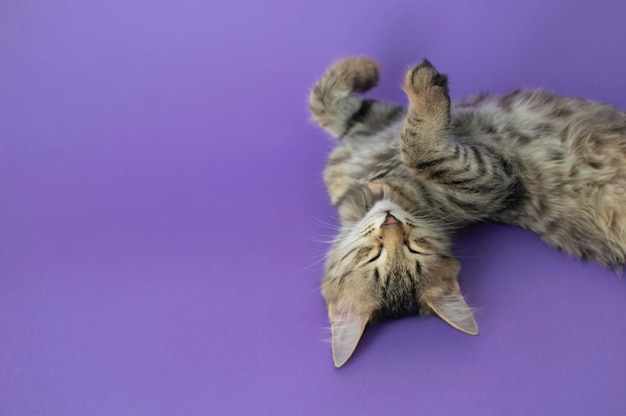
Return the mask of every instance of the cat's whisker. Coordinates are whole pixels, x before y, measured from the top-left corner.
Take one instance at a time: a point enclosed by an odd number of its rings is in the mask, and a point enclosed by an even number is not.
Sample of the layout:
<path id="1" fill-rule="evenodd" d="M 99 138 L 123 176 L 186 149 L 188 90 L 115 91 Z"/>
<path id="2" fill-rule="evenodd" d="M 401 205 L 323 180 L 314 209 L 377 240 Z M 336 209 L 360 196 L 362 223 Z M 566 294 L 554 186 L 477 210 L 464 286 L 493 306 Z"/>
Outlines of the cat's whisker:
<path id="1" fill-rule="evenodd" d="M 319 224 L 325 227 L 335 231 L 340 231 L 342 228 L 340 224 L 334 223 L 329 223 L 322 220 L 317 217 L 313 217 L 314 220 Z"/>

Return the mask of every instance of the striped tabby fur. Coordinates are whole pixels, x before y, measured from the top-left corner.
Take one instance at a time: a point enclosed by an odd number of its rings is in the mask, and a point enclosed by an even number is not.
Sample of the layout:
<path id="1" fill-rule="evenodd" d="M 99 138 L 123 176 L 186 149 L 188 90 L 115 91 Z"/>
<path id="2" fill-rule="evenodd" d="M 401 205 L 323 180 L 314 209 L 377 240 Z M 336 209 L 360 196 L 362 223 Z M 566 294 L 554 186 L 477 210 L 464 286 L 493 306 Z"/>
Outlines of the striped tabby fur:
<path id="1" fill-rule="evenodd" d="M 450 250 L 450 242 L 456 230 L 472 222 L 488 219 L 518 225 L 538 233 L 546 242 L 579 257 L 595 259 L 618 270 L 626 262 L 626 114 L 609 105 L 536 91 L 517 91 L 504 95 L 480 95 L 462 102 L 450 103 L 446 77 L 425 60 L 408 71 L 403 86 L 410 102 L 406 111 L 400 106 L 362 98 L 359 94 L 377 85 L 380 70 L 377 63 L 367 58 L 347 58 L 331 66 L 310 92 L 310 110 L 316 122 L 340 141 L 330 156 L 323 176 L 332 202 L 340 213 L 342 228 L 330 251 L 322 287 L 331 323 L 334 364 L 339 368 L 351 356 L 367 323 L 410 315 L 437 315 L 456 328 L 472 335 L 479 331 L 456 281 L 460 267 Z"/>

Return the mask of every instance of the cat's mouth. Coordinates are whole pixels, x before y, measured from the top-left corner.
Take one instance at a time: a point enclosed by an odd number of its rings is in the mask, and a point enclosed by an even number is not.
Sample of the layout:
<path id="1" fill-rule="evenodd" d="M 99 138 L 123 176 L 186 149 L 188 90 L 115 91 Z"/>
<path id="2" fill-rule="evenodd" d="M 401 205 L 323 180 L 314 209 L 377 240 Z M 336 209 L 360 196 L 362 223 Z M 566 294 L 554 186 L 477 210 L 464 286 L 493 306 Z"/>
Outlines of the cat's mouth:
<path id="1" fill-rule="evenodd" d="M 397 225 L 401 224 L 400 221 L 388 212 L 382 225 L 383 226 L 388 226 Z"/>

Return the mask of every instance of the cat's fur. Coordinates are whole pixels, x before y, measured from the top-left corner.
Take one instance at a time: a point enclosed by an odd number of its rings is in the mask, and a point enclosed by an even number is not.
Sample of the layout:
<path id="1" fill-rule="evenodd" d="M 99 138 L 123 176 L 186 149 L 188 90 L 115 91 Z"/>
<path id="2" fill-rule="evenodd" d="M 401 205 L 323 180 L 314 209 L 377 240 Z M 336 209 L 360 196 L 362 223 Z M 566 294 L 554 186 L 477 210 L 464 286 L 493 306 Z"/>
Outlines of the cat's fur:
<path id="1" fill-rule="evenodd" d="M 595 259 L 612 268 L 621 268 L 626 258 L 626 114 L 609 105 L 536 91 L 517 91 L 504 95 L 480 95 L 465 101 L 450 103 L 446 78 L 425 60 L 408 71 L 403 86 L 410 102 L 407 111 L 399 106 L 357 96 L 376 85 L 380 74 L 377 63 L 365 57 L 343 59 L 329 68 L 310 93 L 310 109 L 315 121 L 340 141 L 329 158 L 324 175 L 330 198 L 341 216 L 341 231 L 330 250 L 322 286 L 331 323 L 334 364 L 339 368 L 351 356 L 367 323 L 414 314 L 426 316 L 434 313 L 464 333 L 477 334 L 479 330 L 458 286 L 457 277 L 460 267 L 450 250 L 450 241 L 456 230 L 475 221 L 488 219 L 522 226 L 539 234 L 546 242 L 579 257 Z"/>

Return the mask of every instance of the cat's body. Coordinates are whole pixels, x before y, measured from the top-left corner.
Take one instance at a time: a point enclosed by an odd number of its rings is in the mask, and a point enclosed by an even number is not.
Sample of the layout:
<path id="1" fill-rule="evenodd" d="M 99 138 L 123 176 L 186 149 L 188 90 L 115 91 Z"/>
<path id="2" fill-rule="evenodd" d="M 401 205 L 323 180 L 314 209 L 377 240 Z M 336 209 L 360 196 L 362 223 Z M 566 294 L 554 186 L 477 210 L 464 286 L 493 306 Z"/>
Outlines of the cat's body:
<path id="1" fill-rule="evenodd" d="M 316 121 L 340 141 L 330 156 L 324 175 L 332 203 L 339 209 L 343 228 L 330 253 L 322 288 L 326 298 L 333 331 L 333 357 L 338 367 L 350 357 L 367 323 L 411 314 L 430 315 L 432 311 L 457 328 L 474 335 L 478 331 L 471 313 L 461 296 L 457 281 L 459 265 L 448 250 L 454 231 L 472 222 L 488 219 L 518 225 L 533 231 L 554 246 L 581 257 L 591 258 L 618 269 L 626 260 L 626 114 L 611 106 L 537 91 L 518 91 L 502 96 L 480 95 L 459 103 L 450 103 L 446 76 L 440 74 L 426 61 L 408 71 L 404 88 L 409 98 L 408 111 L 390 104 L 364 99 L 353 93 L 366 91 L 378 83 L 378 65 L 366 58 L 349 58 L 332 66 L 311 92 L 311 111 Z"/>

